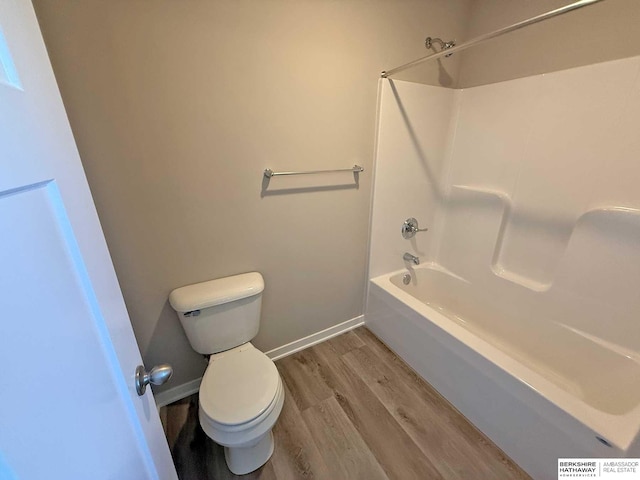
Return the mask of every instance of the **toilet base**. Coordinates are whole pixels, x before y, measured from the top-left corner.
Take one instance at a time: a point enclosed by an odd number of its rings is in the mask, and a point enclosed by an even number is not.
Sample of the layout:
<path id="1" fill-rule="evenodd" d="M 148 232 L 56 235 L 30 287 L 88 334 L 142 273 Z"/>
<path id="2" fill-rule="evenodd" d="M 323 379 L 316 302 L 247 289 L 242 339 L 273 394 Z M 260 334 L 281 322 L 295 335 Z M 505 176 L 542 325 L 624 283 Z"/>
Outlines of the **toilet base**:
<path id="1" fill-rule="evenodd" d="M 242 447 L 224 447 L 224 452 L 227 465 L 231 472 L 237 475 L 242 475 L 247 474 L 256 470 L 266 463 L 270 458 L 274 450 L 274 443 L 272 431 L 270 430 L 266 434 L 255 443 L 250 446 Z"/>

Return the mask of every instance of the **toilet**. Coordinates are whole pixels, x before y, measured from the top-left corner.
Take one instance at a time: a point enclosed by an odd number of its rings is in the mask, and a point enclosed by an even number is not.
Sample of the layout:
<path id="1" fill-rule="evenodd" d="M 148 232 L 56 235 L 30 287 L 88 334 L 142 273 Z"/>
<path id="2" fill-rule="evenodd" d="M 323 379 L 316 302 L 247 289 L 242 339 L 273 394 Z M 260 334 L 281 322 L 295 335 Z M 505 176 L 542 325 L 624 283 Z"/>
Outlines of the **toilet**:
<path id="1" fill-rule="evenodd" d="M 251 344 L 259 328 L 264 280 L 260 273 L 253 272 L 204 282 L 175 289 L 170 294 L 169 301 L 178 316 L 191 345 L 196 352 L 211 356 L 199 389 L 199 420 L 203 430 L 212 440 L 224 447 L 225 459 L 230 470 L 237 475 L 247 474 L 259 468 L 268 461 L 274 450 L 272 430 L 281 412 L 284 401 L 284 391 L 281 378 L 273 361 Z"/>

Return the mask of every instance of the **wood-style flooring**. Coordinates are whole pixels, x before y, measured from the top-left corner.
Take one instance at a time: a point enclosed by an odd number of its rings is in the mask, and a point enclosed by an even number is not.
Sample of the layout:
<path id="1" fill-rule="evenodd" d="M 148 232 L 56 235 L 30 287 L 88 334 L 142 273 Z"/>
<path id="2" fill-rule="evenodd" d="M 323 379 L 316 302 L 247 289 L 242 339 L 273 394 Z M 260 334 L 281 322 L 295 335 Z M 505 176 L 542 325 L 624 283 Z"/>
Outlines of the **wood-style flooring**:
<path id="1" fill-rule="evenodd" d="M 233 475 L 225 464 L 223 449 L 208 438 L 199 426 L 197 412 L 197 394 L 161 409 L 161 416 L 180 480 L 226 479 L 231 478 L 260 479 L 449 479 L 521 479 L 530 478 L 522 470 L 367 329 L 361 327 L 276 362 L 285 385 L 285 403 L 280 417 L 274 428 L 275 451 L 270 461 L 257 471 L 241 477 Z"/>

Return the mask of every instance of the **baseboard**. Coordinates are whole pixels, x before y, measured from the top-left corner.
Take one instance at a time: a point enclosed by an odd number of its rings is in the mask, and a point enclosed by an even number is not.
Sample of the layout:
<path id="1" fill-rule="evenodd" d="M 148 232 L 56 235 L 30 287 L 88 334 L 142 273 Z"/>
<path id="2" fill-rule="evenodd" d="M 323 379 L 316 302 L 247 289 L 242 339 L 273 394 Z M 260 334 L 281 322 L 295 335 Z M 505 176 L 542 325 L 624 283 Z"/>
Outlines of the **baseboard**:
<path id="1" fill-rule="evenodd" d="M 199 378 L 163 391 L 156 394 L 154 392 L 154 399 L 158 408 L 162 407 L 182 399 L 199 391 L 199 387 L 203 377 L 199 377 Z"/>
<path id="2" fill-rule="evenodd" d="M 264 353 L 270 358 L 275 361 L 322 342 L 358 327 L 364 324 L 364 314 L 354 318 L 333 326 L 321 331 L 269 351 Z M 199 388 L 202 378 L 196 379 L 153 395 L 158 408 L 162 407 L 179 400 L 199 391 Z"/>
<path id="3" fill-rule="evenodd" d="M 362 315 L 333 326 L 326 329 L 277 348 L 264 353 L 270 358 L 275 361 L 322 342 L 360 326 L 364 324 L 364 316 Z"/>

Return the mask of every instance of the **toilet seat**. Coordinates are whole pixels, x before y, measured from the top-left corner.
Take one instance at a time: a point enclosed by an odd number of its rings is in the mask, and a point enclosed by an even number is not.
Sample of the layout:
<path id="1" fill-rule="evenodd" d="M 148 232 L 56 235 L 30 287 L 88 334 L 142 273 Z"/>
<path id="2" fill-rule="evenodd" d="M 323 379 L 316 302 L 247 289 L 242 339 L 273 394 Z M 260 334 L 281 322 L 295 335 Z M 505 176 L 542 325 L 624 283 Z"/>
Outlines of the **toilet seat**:
<path id="1" fill-rule="evenodd" d="M 199 416 L 201 423 L 206 423 L 207 427 L 218 432 L 215 437 L 222 435 L 226 438 L 229 436 L 239 435 L 245 437 L 248 432 L 259 431 L 267 427 L 263 424 L 268 424 L 279 416 L 280 410 L 284 396 L 284 389 L 280 380 L 275 398 L 264 412 L 255 418 L 242 424 L 234 425 L 227 425 L 219 423 L 209 417 L 204 410 L 200 407 Z"/>
<path id="2" fill-rule="evenodd" d="M 251 423 L 257 423 L 271 412 L 282 389 L 279 373 L 272 360 L 248 343 L 213 356 L 205 373 L 200 387 L 199 400 L 201 412 L 219 429 L 227 431 L 236 431 L 251 427 Z"/>

